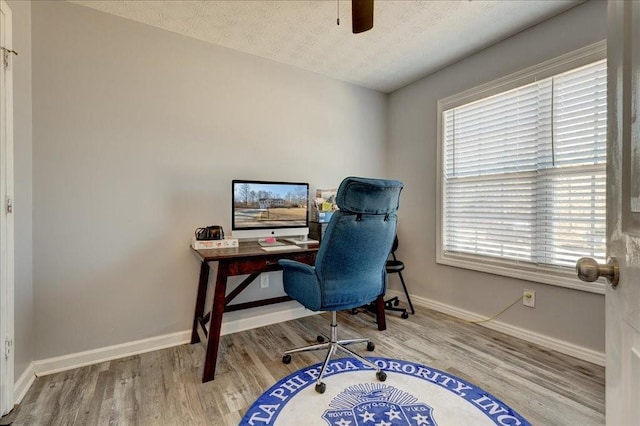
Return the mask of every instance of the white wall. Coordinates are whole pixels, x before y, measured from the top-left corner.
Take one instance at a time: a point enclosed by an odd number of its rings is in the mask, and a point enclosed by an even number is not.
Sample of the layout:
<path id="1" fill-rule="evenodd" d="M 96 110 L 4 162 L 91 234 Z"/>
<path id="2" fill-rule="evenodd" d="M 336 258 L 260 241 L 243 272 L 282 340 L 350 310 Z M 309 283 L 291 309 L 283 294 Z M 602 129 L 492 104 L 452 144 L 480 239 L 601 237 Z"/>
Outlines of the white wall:
<path id="1" fill-rule="evenodd" d="M 604 296 L 488 274 L 436 264 L 436 178 L 437 168 L 436 109 L 438 100 L 539 63 L 606 38 L 606 2 L 592 1 L 583 4 L 557 17 L 542 23 L 391 94 L 389 108 L 389 149 L 387 174 L 405 181 L 399 225 L 400 248 L 397 254 L 407 263 L 406 280 L 411 293 L 426 299 L 474 314 L 488 316 L 498 312 L 518 297 L 525 288 L 536 291 L 536 309 L 530 309 L 519 304 L 502 315 L 499 320 L 511 326 L 524 329 L 604 354 Z"/>
<path id="2" fill-rule="evenodd" d="M 312 187 L 335 187 L 345 175 L 379 176 L 383 174 L 388 96 L 280 64 L 209 44 L 66 2 L 34 2 L 32 6 L 33 48 L 33 150 L 35 359 L 41 359 L 190 329 L 199 267 L 187 244 L 196 226 L 220 224 L 230 232 L 231 179 L 238 178 L 308 181 Z"/>
<path id="3" fill-rule="evenodd" d="M 20 54 L 12 58 L 14 87 L 14 181 L 15 203 L 14 215 L 15 235 L 15 279 L 14 283 L 15 293 L 15 330 L 14 343 L 15 351 L 14 374 L 16 381 L 26 371 L 33 359 L 34 350 L 33 345 L 33 319 L 34 315 L 33 306 L 32 215 L 32 102 L 31 79 L 31 2 L 7 1 L 12 11 L 13 25 L 13 48 Z"/>

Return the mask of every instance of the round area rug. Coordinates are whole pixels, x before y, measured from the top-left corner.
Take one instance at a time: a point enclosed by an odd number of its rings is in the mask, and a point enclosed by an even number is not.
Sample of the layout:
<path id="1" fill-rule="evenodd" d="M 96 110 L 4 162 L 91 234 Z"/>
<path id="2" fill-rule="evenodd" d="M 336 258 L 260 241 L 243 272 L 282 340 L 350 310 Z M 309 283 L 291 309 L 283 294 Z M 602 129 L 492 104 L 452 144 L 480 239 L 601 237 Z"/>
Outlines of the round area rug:
<path id="1" fill-rule="evenodd" d="M 326 393 L 320 394 L 315 391 L 315 383 L 320 371 L 321 363 L 297 371 L 282 379 L 261 395 L 248 410 L 240 425 L 282 425 L 289 426 L 306 425 L 355 426 L 367 425 L 376 426 L 421 425 L 435 426 L 458 425 L 529 425 L 530 423 L 500 400 L 474 385 L 443 371 L 415 363 L 392 359 L 368 357 L 388 374 L 385 382 L 377 381 L 374 371 L 354 358 L 341 358 L 330 361 L 323 380 L 326 385 Z"/>

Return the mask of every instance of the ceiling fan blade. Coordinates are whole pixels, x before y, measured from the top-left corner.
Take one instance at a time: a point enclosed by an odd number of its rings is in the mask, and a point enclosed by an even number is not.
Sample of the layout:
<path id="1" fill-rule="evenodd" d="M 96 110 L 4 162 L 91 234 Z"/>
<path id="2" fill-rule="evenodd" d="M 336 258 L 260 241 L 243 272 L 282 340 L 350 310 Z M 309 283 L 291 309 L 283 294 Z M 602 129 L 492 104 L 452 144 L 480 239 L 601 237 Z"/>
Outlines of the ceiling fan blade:
<path id="1" fill-rule="evenodd" d="M 374 4 L 374 0 L 352 0 L 352 27 L 353 33 L 360 33 L 369 30 L 373 27 Z"/>

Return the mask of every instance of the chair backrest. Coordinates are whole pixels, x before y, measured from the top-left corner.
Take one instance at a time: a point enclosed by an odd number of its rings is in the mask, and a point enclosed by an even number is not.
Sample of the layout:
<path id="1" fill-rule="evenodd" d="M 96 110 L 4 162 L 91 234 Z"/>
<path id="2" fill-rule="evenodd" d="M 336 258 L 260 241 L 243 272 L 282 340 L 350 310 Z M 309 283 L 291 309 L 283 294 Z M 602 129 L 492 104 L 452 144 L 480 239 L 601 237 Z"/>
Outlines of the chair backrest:
<path id="1" fill-rule="evenodd" d="M 334 213 L 322 239 L 316 259 L 316 273 L 321 285 L 324 310 L 333 306 L 343 309 L 359 306 L 370 302 L 385 291 L 385 267 L 396 233 L 397 218 L 396 213 L 399 206 L 399 197 L 403 186 L 402 182 L 392 180 L 349 177 L 342 181 L 338 190 L 336 200 L 339 210 Z"/>

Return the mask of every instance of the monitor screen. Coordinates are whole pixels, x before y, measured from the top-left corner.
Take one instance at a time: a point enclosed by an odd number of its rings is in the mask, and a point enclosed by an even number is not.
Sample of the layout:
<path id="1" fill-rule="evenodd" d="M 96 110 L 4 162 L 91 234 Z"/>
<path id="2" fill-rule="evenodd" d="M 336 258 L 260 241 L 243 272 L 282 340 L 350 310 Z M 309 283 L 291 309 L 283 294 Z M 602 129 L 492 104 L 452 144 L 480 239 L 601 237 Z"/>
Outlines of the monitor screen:
<path id="1" fill-rule="evenodd" d="M 306 236 L 308 232 L 308 211 L 309 189 L 308 183 L 247 180 L 232 180 L 232 236 L 239 238 L 261 238 L 273 236 Z"/>

